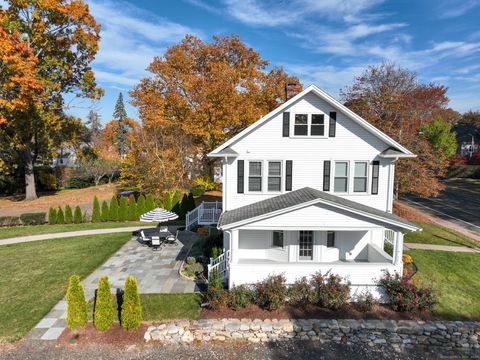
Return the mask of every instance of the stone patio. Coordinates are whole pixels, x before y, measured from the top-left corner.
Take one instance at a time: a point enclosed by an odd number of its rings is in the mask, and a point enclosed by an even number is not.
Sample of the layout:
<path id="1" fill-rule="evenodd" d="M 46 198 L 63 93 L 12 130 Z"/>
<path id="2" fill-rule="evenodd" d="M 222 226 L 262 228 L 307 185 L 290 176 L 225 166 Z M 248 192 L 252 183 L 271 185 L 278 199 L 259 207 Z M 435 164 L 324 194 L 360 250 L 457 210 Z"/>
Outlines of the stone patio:
<path id="1" fill-rule="evenodd" d="M 137 278 L 139 293 L 191 293 L 201 291 L 202 284 L 198 284 L 181 276 L 179 270 L 197 234 L 186 231 L 181 231 L 178 236 L 179 240 L 176 245 L 168 245 L 155 252 L 149 247 L 142 244 L 134 238 L 129 241 L 118 251 L 83 281 L 87 301 L 93 299 L 99 278 L 105 275 L 109 276 L 112 293 L 116 293 L 117 289 L 123 288 L 126 276 L 131 275 Z M 28 335 L 29 339 L 40 340 L 56 340 L 66 327 L 66 302 L 64 298 L 42 319 Z"/>

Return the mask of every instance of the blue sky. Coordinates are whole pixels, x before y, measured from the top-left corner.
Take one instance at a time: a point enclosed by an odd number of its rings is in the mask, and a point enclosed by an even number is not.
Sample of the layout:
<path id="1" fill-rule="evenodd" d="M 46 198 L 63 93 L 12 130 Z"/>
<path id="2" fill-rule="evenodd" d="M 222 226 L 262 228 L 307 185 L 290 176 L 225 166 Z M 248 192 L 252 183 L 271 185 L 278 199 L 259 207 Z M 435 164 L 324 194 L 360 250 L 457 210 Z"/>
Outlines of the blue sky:
<path id="1" fill-rule="evenodd" d="M 247 44 L 256 50 L 273 65 L 283 66 L 287 72 L 298 76 L 304 85 L 315 84 L 337 97 L 341 88 L 351 84 L 354 77 L 360 75 L 367 65 L 389 60 L 415 71 L 422 82 L 435 82 L 449 86 L 450 106 L 458 111 L 480 110 L 480 0 L 398 0 L 394 1 L 370 0 L 287 0 L 283 1 L 257 0 L 217 0 L 134 1 L 88 0 L 92 14 L 102 26 L 100 51 L 94 63 L 97 80 L 106 92 L 104 98 L 95 104 L 85 100 L 71 103 L 70 113 L 83 118 L 91 107 L 101 114 L 103 122 L 110 121 L 115 101 L 120 91 L 128 98 L 127 94 L 147 73 L 145 69 L 155 56 L 162 56 L 166 48 L 176 43 L 189 32 L 208 42 L 214 34 L 227 35 L 235 32 Z M 127 111 L 131 117 L 137 118 L 136 110 L 128 104 Z"/>

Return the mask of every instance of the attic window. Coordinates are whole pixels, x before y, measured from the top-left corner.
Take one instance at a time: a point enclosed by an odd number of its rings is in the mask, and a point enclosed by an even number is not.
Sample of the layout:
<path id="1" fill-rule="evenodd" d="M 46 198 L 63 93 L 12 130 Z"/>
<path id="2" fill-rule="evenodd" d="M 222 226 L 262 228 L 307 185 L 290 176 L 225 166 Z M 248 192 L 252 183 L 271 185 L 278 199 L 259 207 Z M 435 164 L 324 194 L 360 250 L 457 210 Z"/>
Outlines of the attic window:
<path id="1" fill-rule="evenodd" d="M 324 115 L 322 114 L 312 114 L 311 119 L 310 135 L 315 136 L 323 136 L 324 134 L 325 126 L 324 119 Z"/>
<path id="2" fill-rule="evenodd" d="M 294 135 L 297 136 L 307 136 L 308 134 L 308 115 L 306 114 L 295 114 Z"/>

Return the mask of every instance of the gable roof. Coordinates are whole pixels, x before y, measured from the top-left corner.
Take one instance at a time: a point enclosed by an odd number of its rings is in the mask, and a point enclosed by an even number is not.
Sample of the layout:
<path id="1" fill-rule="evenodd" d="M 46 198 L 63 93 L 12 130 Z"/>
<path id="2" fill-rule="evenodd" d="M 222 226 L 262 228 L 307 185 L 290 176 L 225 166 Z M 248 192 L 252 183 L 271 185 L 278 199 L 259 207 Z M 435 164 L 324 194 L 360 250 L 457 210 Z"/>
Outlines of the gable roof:
<path id="1" fill-rule="evenodd" d="M 306 187 L 277 196 L 225 212 L 221 215 L 217 226 L 222 229 L 227 229 L 236 227 L 248 223 L 260 220 L 266 217 L 279 215 L 298 208 L 319 203 L 327 205 L 376 220 L 387 223 L 406 229 L 414 231 L 419 230 L 417 226 L 396 215 L 386 212 L 337 196 L 308 187 Z"/>
<path id="2" fill-rule="evenodd" d="M 245 136 L 267 121 L 304 96 L 311 92 L 315 94 L 335 108 L 345 114 L 349 118 L 377 137 L 382 140 L 388 145 L 399 151 L 402 155 L 401 157 L 415 157 L 417 156 L 378 129 L 361 117 L 349 109 L 334 98 L 316 86 L 312 84 L 296 95 L 242 131 L 228 140 L 207 155 L 212 157 L 225 156 L 218 153 L 219 152 Z"/>

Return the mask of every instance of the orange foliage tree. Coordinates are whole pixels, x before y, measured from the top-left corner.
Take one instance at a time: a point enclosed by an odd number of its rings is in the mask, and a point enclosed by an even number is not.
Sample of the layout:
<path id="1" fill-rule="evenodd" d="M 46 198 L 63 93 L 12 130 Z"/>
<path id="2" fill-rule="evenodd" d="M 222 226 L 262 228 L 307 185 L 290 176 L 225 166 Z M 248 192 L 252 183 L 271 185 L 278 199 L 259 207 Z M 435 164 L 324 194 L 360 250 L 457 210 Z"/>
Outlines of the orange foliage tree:
<path id="1" fill-rule="evenodd" d="M 416 159 L 403 159 L 397 163 L 395 180 L 396 188 L 396 193 L 412 193 L 422 196 L 436 196 L 443 187 L 438 178 L 444 174 L 448 165 L 448 157 L 443 152 L 435 150 L 421 131 L 422 125 L 429 124 L 437 117 L 456 112 L 447 109 L 449 99 L 446 94 L 447 88 L 440 85 L 419 83 L 415 74 L 388 62 L 380 65 L 368 67 L 362 75 L 356 78 L 352 85 L 342 90 L 342 98 L 348 107 L 417 155 Z"/>
<path id="2" fill-rule="evenodd" d="M 26 200 L 37 198 L 35 187 L 34 165 L 38 158 L 49 159 L 59 133 L 65 132 L 62 141 L 71 133 L 71 126 L 77 122 L 63 113 L 64 104 L 63 95 L 67 93 L 94 98 L 101 96 L 102 92 L 96 85 L 94 76 L 90 64 L 98 50 L 99 33 L 100 29 L 83 0 L 6 0 L 5 8 L 0 9 L 2 60 L 0 79 L 0 88 L 2 100 L 1 106 L 0 143 L 7 144 L 10 150 L 15 152 L 16 165 L 25 170 Z M 15 68 L 20 68 L 19 75 L 11 76 Z M 36 98 L 37 90 L 42 90 L 42 96 Z M 10 57 L 8 51 L 14 52 Z M 8 89 L 13 86 L 14 92 Z M 0 155 L 4 160 L 3 151 Z M 5 101 L 10 104 L 5 107 Z"/>

